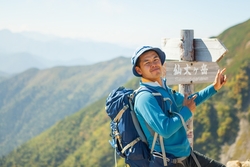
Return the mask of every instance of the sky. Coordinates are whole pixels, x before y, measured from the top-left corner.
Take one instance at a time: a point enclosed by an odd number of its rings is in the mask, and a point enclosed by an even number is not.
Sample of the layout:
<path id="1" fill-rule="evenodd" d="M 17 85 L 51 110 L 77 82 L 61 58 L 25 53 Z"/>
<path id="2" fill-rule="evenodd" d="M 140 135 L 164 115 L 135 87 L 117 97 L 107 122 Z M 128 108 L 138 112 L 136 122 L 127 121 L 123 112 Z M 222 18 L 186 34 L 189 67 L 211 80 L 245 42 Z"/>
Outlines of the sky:
<path id="1" fill-rule="evenodd" d="M 61 37 L 67 37 L 85 40 L 114 43 L 122 46 L 131 47 L 137 47 L 143 45 L 161 46 L 161 42 L 163 38 L 179 38 L 181 30 L 189 29 L 194 30 L 194 38 L 207 38 L 218 35 L 228 28 L 237 24 L 241 23 L 250 19 L 250 1 L 222 0 L 208 0 L 210 1 L 201 0 L 144 0 L 81 0 L 0 0 L 0 30 L 4 29 L 8 29 L 13 32 L 32 31 L 39 32 L 44 34 L 55 35 Z"/>

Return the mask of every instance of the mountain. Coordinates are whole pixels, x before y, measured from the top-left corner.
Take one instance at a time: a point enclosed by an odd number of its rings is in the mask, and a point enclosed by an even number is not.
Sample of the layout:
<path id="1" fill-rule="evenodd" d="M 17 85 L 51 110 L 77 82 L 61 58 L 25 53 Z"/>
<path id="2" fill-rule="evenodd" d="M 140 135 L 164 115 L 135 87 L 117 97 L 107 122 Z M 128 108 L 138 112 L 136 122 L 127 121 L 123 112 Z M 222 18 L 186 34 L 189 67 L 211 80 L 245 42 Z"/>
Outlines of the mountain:
<path id="1" fill-rule="evenodd" d="M 32 66 L 32 67 L 41 69 L 48 68 L 61 65 L 66 66 L 82 65 L 86 65 L 108 60 L 112 59 L 119 56 L 129 56 L 133 53 L 133 49 L 128 48 L 120 46 L 115 44 L 100 42 L 89 41 L 80 39 L 63 38 L 31 32 L 12 33 L 11 31 L 7 30 L 0 30 L 0 60 L 8 58 L 6 61 L 0 61 L 0 70 L 8 73 L 13 72 L 18 73 L 28 69 Z M 17 66 L 13 66 L 14 63 Z"/>
<path id="2" fill-rule="evenodd" d="M 0 67 L 1 71 L 5 71 L 12 74 L 19 73 L 24 71 L 30 68 L 35 68 L 44 69 L 50 67 L 47 62 L 47 66 L 46 64 L 46 60 L 43 59 L 37 56 L 29 54 L 29 53 L 22 52 L 22 53 L 3 54 L 1 54 L 0 59 Z"/>
<path id="3" fill-rule="evenodd" d="M 5 78 L 6 77 L 0 76 L 0 82 L 4 80 Z"/>
<path id="4" fill-rule="evenodd" d="M 227 161 L 237 159 L 241 161 L 250 157 L 249 145 L 250 103 L 250 95 L 249 91 L 250 85 L 250 66 L 248 61 L 250 57 L 248 43 L 250 40 L 250 20 L 234 26 L 226 30 L 220 35 L 217 38 L 223 42 L 229 51 L 219 63 L 220 68 L 227 67 L 226 73 L 228 80 L 225 86 L 214 96 L 198 107 L 194 119 L 194 148 L 202 153 L 226 163 Z M 0 158 L 0 166 L 31 166 L 38 167 L 42 166 L 53 167 L 67 167 L 84 166 L 99 167 L 114 166 L 114 151 L 109 144 L 109 119 L 104 109 L 106 94 L 101 98 L 76 112 L 64 118 L 42 133 L 23 144 L 4 157 Z M 126 87 L 131 88 L 138 88 L 138 79 L 133 78 L 128 82 L 124 82 Z M 117 81 L 121 78 L 120 75 L 124 74 L 121 69 L 113 81 Z M 197 84 L 194 89 L 199 90 L 205 86 L 205 84 Z M 118 166 L 124 166 L 122 159 L 118 159 Z M 120 69 L 121 65 L 115 69 L 116 70 Z M 113 61 L 110 65 L 117 62 Z M 121 84 L 115 83 L 116 86 Z"/>
<path id="5" fill-rule="evenodd" d="M 10 76 L 10 75 L 4 72 L 0 71 L 0 77 L 4 77 L 3 78 Z"/>
<path id="6" fill-rule="evenodd" d="M 99 167 L 114 166 L 114 162 L 113 157 L 114 153 L 108 141 L 110 139 L 109 134 L 109 118 L 105 112 L 104 108 L 106 96 L 88 106 L 74 114 L 65 118 L 57 123 L 53 126 L 36 137 L 30 140 L 12 152 L 6 157 L 0 158 L 0 166 L 5 167 L 7 164 L 11 166 L 31 166 L 35 167 L 42 166 L 66 167 L 77 166 L 84 166 Z M 124 86 L 132 88 L 138 87 L 139 80 L 137 78 L 133 78 Z M 122 164 L 122 159 L 120 159 L 120 164 Z"/>
<path id="7" fill-rule="evenodd" d="M 0 71 L 0 82 L 7 78 L 11 76 L 11 75 L 4 72 Z"/>
<path id="8" fill-rule="evenodd" d="M 228 78 L 230 78 L 229 82 L 226 84 L 229 88 L 225 90 L 228 91 L 227 96 L 217 100 L 223 100 L 225 105 L 224 108 L 230 108 L 240 120 L 239 121 L 227 119 L 227 124 L 233 124 L 229 127 L 237 123 L 237 127 L 232 129 L 228 128 L 222 130 L 230 133 L 236 130 L 235 140 L 230 143 L 225 143 L 222 148 L 222 152 L 221 159 L 225 162 L 229 160 L 238 160 L 243 161 L 249 159 L 250 155 L 250 150 L 249 152 L 250 144 L 249 140 L 250 108 L 250 95 L 249 91 L 250 87 L 250 66 L 249 62 L 250 56 L 249 54 L 250 50 L 250 19 L 245 22 L 241 23 L 229 28 L 219 35 L 219 37 L 228 48 L 229 52 L 225 57 L 221 63 L 221 65 L 227 67 Z"/>
<path id="9" fill-rule="evenodd" d="M 110 90 L 127 81 L 132 77 L 130 60 L 128 58 L 121 57 L 92 65 L 67 67 L 60 66 L 42 70 L 33 68 L 9 78 L 3 80 L 0 84 L 0 155 L 3 155 L 7 153 L 24 142 L 39 134 L 60 120 L 70 115 L 89 104 L 90 104 L 108 94 Z"/>

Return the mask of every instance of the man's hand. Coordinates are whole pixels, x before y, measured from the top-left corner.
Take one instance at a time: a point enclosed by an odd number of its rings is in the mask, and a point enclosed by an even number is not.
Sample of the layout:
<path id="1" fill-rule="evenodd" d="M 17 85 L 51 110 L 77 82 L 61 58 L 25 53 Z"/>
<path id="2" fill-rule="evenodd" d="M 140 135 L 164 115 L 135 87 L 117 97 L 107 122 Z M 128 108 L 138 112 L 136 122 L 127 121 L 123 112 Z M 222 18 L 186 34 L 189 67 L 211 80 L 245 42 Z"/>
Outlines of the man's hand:
<path id="1" fill-rule="evenodd" d="M 194 101 L 197 96 L 196 94 L 190 98 L 188 100 L 188 96 L 186 93 L 184 96 L 183 106 L 187 106 L 190 110 L 193 114 L 194 113 L 196 109 L 196 103 Z"/>
<path id="2" fill-rule="evenodd" d="M 227 79 L 226 75 L 222 74 L 225 72 L 226 68 L 225 68 L 221 70 L 218 70 L 217 74 L 216 75 L 215 79 L 213 83 L 214 89 L 217 91 L 226 83 Z"/>

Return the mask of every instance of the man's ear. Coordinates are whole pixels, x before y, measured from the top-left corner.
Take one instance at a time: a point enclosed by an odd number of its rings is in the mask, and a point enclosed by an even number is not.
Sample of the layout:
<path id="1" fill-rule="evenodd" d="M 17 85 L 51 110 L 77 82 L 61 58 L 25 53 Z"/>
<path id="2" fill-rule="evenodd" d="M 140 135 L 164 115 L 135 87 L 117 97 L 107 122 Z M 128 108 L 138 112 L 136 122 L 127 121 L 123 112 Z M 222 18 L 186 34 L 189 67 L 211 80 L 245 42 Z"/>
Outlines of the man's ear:
<path id="1" fill-rule="evenodd" d="M 140 75 L 142 75 L 142 73 L 141 69 L 137 66 L 135 68 L 136 72 Z"/>

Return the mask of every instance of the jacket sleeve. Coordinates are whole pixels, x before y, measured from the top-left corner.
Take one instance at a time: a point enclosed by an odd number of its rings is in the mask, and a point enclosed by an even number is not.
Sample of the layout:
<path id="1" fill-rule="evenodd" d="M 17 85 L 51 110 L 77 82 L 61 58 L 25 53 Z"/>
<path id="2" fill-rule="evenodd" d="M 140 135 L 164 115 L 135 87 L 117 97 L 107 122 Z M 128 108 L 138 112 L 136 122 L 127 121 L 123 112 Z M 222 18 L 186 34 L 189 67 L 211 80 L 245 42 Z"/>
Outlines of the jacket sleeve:
<path id="1" fill-rule="evenodd" d="M 197 96 L 195 100 L 195 102 L 197 106 L 199 105 L 206 100 L 218 92 L 215 90 L 213 85 L 210 85 L 208 86 L 202 90 L 194 94 L 197 94 Z"/>
<path id="2" fill-rule="evenodd" d="M 138 94 L 135 100 L 135 109 L 136 113 L 140 115 L 153 130 L 161 135 L 165 138 L 168 138 L 181 128 L 183 128 L 183 126 L 181 120 L 178 116 L 174 115 L 168 116 L 170 115 L 165 115 L 161 108 L 158 104 L 156 99 L 151 93 L 147 92 L 140 92 L 142 93 Z M 179 113 L 181 114 L 185 121 L 187 121 L 192 115 L 191 111 L 186 107 L 182 107 Z"/>
<path id="3" fill-rule="evenodd" d="M 195 100 L 196 106 L 200 105 L 203 102 L 215 94 L 216 94 L 217 91 L 215 90 L 213 85 L 210 85 L 208 86 L 202 90 L 193 94 L 189 96 L 189 98 L 196 94 L 197 96 Z M 180 93 L 176 92 L 177 93 L 173 93 L 174 98 L 176 102 L 176 104 L 179 110 L 181 108 L 183 103 L 184 97 L 184 95 Z"/>

